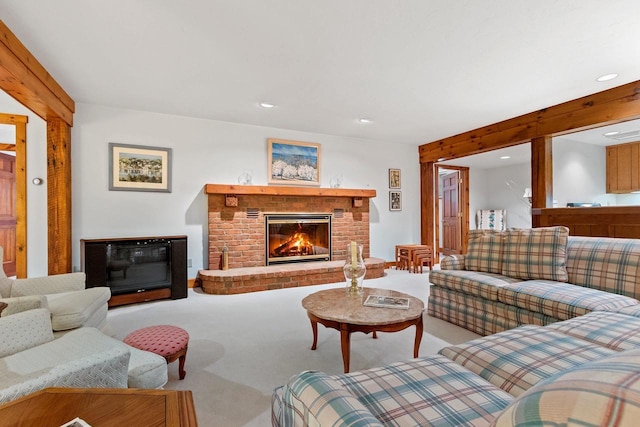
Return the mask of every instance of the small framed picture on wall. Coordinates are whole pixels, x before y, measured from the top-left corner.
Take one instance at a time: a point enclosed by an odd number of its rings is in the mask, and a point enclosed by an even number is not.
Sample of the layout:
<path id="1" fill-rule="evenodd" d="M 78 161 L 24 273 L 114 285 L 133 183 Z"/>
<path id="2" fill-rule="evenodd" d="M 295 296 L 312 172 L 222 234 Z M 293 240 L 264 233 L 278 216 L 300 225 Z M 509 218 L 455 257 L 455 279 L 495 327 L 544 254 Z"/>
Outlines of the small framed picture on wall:
<path id="1" fill-rule="evenodd" d="M 400 189 L 401 187 L 401 173 L 400 169 L 389 169 L 389 188 L 392 189 Z"/>
<path id="2" fill-rule="evenodd" d="M 389 207 L 390 211 L 401 211 L 402 209 L 402 198 L 401 191 L 390 191 L 389 194 Z"/>

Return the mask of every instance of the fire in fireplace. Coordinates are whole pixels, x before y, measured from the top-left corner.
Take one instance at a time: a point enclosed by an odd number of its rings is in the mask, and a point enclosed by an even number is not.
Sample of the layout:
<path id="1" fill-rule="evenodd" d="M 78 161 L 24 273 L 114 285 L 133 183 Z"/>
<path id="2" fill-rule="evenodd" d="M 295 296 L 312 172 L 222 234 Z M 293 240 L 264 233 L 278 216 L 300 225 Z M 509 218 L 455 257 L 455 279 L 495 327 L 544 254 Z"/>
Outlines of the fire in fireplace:
<path id="1" fill-rule="evenodd" d="M 265 216 L 266 234 L 266 265 L 307 261 L 331 260 L 331 215 L 325 214 L 269 214 Z"/>

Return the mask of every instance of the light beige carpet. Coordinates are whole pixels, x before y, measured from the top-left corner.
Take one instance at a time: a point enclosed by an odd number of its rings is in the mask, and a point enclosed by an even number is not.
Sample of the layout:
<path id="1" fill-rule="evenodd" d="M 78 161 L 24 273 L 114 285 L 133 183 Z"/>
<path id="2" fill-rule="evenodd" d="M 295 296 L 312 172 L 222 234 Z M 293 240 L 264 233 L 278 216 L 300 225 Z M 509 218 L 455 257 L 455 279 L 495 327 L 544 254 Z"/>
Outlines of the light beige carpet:
<path id="1" fill-rule="evenodd" d="M 169 381 L 166 388 L 192 390 L 199 425 L 210 427 L 270 426 L 271 395 L 274 388 L 285 383 L 293 375 L 305 370 L 318 370 L 333 374 L 343 373 L 339 331 L 319 326 L 318 349 L 311 351 L 312 335 L 310 324 L 300 301 L 307 295 L 318 290 L 345 286 L 341 283 L 228 296 L 207 295 L 198 290 L 189 290 L 188 298 L 179 300 L 166 300 L 112 308 L 108 314 L 108 324 L 114 336 L 121 339 L 133 330 L 150 325 L 169 324 L 182 327 L 190 333 L 190 341 L 185 367 L 187 374 L 185 380 L 179 381 L 177 361 L 169 365 Z M 396 333 L 380 333 L 377 340 L 360 333 L 353 333 L 351 340 L 351 372 L 411 358 L 416 329 L 411 328 Z M 437 319 L 433 319 L 425 315 L 425 328 L 419 356 L 435 353 L 444 346 L 463 342 L 479 336 L 468 331 Z M 416 274 L 390 269 L 383 278 L 365 281 L 365 286 L 397 290 L 421 298 L 426 303 L 428 295 L 428 274 Z"/>

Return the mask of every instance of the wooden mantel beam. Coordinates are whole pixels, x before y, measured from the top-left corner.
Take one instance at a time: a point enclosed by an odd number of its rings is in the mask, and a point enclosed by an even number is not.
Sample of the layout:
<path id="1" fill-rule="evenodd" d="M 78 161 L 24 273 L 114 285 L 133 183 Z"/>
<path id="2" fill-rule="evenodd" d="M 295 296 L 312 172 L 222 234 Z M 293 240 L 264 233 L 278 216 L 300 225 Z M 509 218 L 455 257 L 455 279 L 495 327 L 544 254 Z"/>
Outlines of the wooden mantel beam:
<path id="1" fill-rule="evenodd" d="M 232 185 L 224 184 L 206 184 L 204 189 L 206 194 L 220 194 L 243 195 L 267 195 L 290 196 L 313 196 L 370 198 L 376 197 L 376 189 L 355 189 L 333 188 L 305 187 L 275 186 Z"/>
<path id="2" fill-rule="evenodd" d="M 420 163 L 438 162 L 508 147 L 528 142 L 534 138 L 548 136 L 555 136 L 640 118 L 640 80 L 550 107 L 457 135 L 419 146 Z"/>
<path id="3" fill-rule="evenodd" d="M 0 85 L 3 90 L 43 119 L 60 118 L 69 126 L 73 126 L 73 115 L 75 111 L 75 103 L 71 98 L 38 61 L 0 19 Z"/>

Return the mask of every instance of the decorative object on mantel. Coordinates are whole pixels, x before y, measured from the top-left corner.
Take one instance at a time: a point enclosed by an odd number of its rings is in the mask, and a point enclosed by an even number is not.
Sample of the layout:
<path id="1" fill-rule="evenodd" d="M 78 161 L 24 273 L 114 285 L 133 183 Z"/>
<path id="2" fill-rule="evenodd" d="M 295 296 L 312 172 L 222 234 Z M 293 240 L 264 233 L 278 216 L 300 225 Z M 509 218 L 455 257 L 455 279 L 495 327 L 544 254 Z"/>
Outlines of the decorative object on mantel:
<path id="1" fill-rule="evenodd" d="M 275 139 L 268 139 L 268 158 L 269 184 L 301 185 L 316 186 L 320 186 L 320 144 L 316 143 L 301 142 Z"/>
<path id="2" fill-rule="evenodd" d="M 149 147 L 145 146 L 109 143 L 109 191 L 138 191 L 161 192 L 171 192 L 171 148 Z"/>
<path id="3" fill-rule="evenodd" d="M 238 178 L 238 183 L 241 185 L 251 185 L 252 183 L 252 171 L 250 170 L 245 170 Z"/>
<path id="4" fill-rule="evenodd" d="M 330 187 L 333 188 L 340 188 L 342 183 L 342 175 L 338 175 L 333 177 L 330 179 Z"/>
<path id="5" fill-rule="evenodd" d="M 392 189 L 400 189 L 401 187 L 401 171 L 400 169 L 396 169 L 390 168 L 389 171 L 389 188 Z"/>
<path id="6" fill-rule="evenodd" d="M 350 295 L 361 295 L 363 290 L 363 282 L 366 272 L 366 268 L 362 254 L 363 246 L 358 244 L 353 240 L 347 247 L 347 257 L 343 269 L 346 281 L 347 281 L 347 293 Z"/>
<path id="7" fill-rule="evenodd" d="M 392 211 L 400 211 L 402 210 L 401 201 L 401 191 L 390 191 L 389 194 L 389 210 Z"/>

